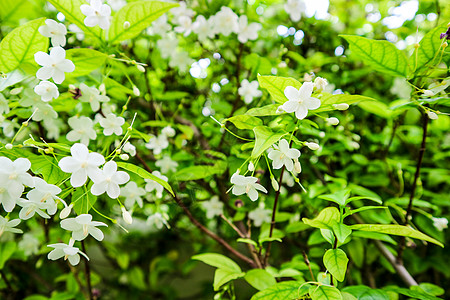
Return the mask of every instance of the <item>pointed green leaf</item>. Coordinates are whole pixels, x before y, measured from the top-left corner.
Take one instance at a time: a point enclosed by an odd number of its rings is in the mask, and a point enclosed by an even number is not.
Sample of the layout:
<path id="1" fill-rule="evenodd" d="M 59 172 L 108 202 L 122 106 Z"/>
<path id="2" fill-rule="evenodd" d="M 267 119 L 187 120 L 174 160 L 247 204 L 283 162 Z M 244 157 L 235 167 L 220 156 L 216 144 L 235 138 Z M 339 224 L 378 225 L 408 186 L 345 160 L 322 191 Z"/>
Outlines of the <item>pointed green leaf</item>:
<path id="1" fill-rule="evenodd" d="M 357 299 L 366 300 L 388 300 L 390 299 L 388 295 L 385 291 L 378 289 L 372 289 L 369 287 L 361 285 L 358 285 L 354 286 L 344 287 L 343 291 L 351 294 L 357 298 Z"/>
<path id="2" fill-rule="evenodd" d="M 344 103 L 349 104 L 365 102 L 370 103 L 378 100 L 370 97 L 358 95 L 340 94 L 334 95 L 326 92 L 322 92 L 320 97 L 321 105 L 318 109 L 314 110 L 313 109 L 313 113 L 318 113 L 328 111 L 332 111 L 337 110 L 333 106 L 333 104 L 337 104 Z"/>
<path id="3" fill-rule="evenodd" d="M 324 265 L 327 269 L 337 280 L 341 282 L 344 280 L 346 271 L 347 269 L 348 259 L 346 254 L 343 250 L 339 249 L 328 249 L 324 255 L 323 258 Z"/>
<path id="4" fill-rule="evenodd" d="M 352 231 L 347 225 L 340 223 L 337 222 L 332 225 L 333 231 L 336 236 L 338 240 L 341 244 L 344 243 L 347 238 L 351 233 Z"/>
<path id="5" fill-rule="evenodd" d="M 171 3 L 155 1 L 137 1 L 128 4 L 120 9 L 114 16 L 109 31 L 109 42 L 113 44 L 119 43 L 119 42 L 136 37 L 140 32 L 150 26 L 153 21 L 172 8 L 179 6 L 177 3 Z M 124 23 L 129 21 L 130 25 L 128 28 L 124 28 Z"/>
<path id="6" fill-rule="evenodd" d="M 327 229 L 332 230 L 333 223 L 338 222 L 339 222 L 340 216 L 339 210 L 335 207 L 328 207 L 324 209 L 323 209 L 315 219 L 311 220 L 312 219 L 303 218 L 302 221 L 306 224 L 312 227 L 323 229 Z"/>
<path id="7" fill-rule="evenodd" d="M 280 300 L 293 299 L 297 299 L 307 293 L 307 287 L 305 284 L 300 290 L 301 282 L 295 281 L 284 281 L 270 287 L 255 294 L 250 300 Z"/>
<path id="8" fill-rule="evenodd" d="M 366 196 L 355 196 L 357 197 L 352 197 L 347 199 L 345 204 L 347 204 L 353 201 L 360 200 L 370 200 L 375 202 L 379 204 L 382 204 L 382 200 L 378 198 L 374 197 Z"/>
<path id="9" fill-rule="evenodd" d="M 281 137 L 282 137 L 287 133 L 276 133 L 274 132 L 269 128 L 265 126 L 258 126 L 253 129 L 253 130 L 255 134 L 255 146 L 253 149 L 252 154 L 252 158 L 254 159 L 258 158 L 261 154 L 275 143 L 279 141 Z"/>
<path id="10" fill-rule="evenodd" d="M 224 121 L 228 121 L 231 122 L 239 129 L 248 129 L 253 130 L 255 127 L 263 125 L 263 124 L 262 120 L 256 117 L 248 115 L 239 115 L 227 119 Z"/>
<path id="11" fill-rule="evenodd" d="M 173 195 L 174 195 L 174 193 L 170 185 L 165 181 L 148 172 L 144 169 L 135 165 L 129 163 L 119 162 L 117 164 L 119 168 L 121 168 L 134 173 L 142 178 L 146 179 L 150 179 L 154 181 L 155 181 L 161 185 L 168 191 Z"/>
<path id="12" fill-rule="evenodd" d="M 205 253 L 197 255 L 196 255 L 192 257 L 192 259 L 201 261 L 211 266 L 231 272 L 238 273 L 242 273 L 241 269 L 238 264 L 229 258 L 223 255 L 215 253 Z"/>
<path id="13" fill-rule="evenodd" d="M 277 110 L 280 105 L 278 104 L 271 104 L 269 105 L 265 105 L 267 106 L 253 108 L 249 110 L 245 113 L 246 115 L 255 116 L 267 116 L 278 115 Z"/>
<path id="14" fill-rule="evenodd" d="M 414 238 L 427 241 L 443 247 L 445 246 L 440 242 L 418 231 L 406 226 L 398 225 L 392 225 L 370 224 L 357 224 L 349 226 L 352 230 L 358 230 L 362 231 L 382 233 L 386 234 L 402 236 Z"/>
<path id="15" fill-rule="evenodd" d="M 222 285 L 223 285 L 233 280 L 244 276 L 246 274 L 243 272 L 235 272 L 224 269 L 216 269 L 214 277 L 214 283 L 213 285 L 214 291 L 218 291 Z"/>
<path id="16" fill-rule="evenodd" d="M 28 63 L 36 64 L 34 60 L 34 54 L 39 51 L 47 52 L 49 42 L 48 38 L 41 35 L 38 31 L 39 27 L 44 24 L 45 18 L 41 18 L 26 23 L 18 27 L 9 33 L 0 43 L 0 72 L 7 73 L 17 69 L 21 64 Z"/>
<path id="17" fill-rule="evenodd" d="M 359 58 L 376 70 L 390 75 L 397 76 L 406 77 L 408 72 L 408 64 L 407 59 L 404 53 L 398 49 L 397 49 L 395 45 L 387 41 L 381 40 L 373 40 L 358 36 L 344 35 L 339 35 L 349 42 L 352 57 L 353 55 Z"/>
<path id="18" fill-rule="evenodd" d="M 275 102 L 282 103 L 286 102 L 287 100 L 286 96 L 284 95 L 284 91 L 287 86 L 292 86 L 298 89 L 301 87 L 301 83 L 295 79 L 286 77 L 268 76 L 264 76 L 258 75 L 257 77 L 259 82 L 260 88 L 268 89 L 267 90 Z"/>
<path id="19" fill-rule="evenodd" d="M 186 181 L 197 180 L 201 179 L 217 174 L 221 174 L 225 172 L 227 165 L 225 162 L 224 164 L 211 166 L 207 165 L 190 166 L 179 170 L 174 174 L 174 179 L 180 181 Z"/>
<path id="20" fill-rule="evenodd" d="M 277 283 L 274 277 L 269 273 L 265 270 L 261 269 L 255 269 L 248 271 L 244 277 L 244 278 L 249 284 L 255 288 L 260 291 L 268 288 L 276 284 Z"/>
<path id="21" fill-rule="evenodd" d="M 72 194 L 71 203 L 75 204 L 74 205 L 73 208 L 77 215 L 83 214 L 87 214 L 92 207 L 95 203 L 97 199 L 97 197 L 88 192 L 81 188 L 79 188 L 75 190 L 76 191 Z"/>
<path id="22" fill-rule="evenodd" d="M 309 293 L 312 300 L 342 300 L 342 296 L 339 290 L 336 288 L 332 286 L 322 285 L 318 286 L 311 286 L 309 289 Z"/>
<path id="23" fill-rule="evenodd" d="M 66 58 L 71 60 L 75 65 L 75 71 L 66 75 L 74 77 L 86 75 L 97 69 L 102 67 L 108 57 L 108 55 L 104 53 L 91 49 L 87 48 L 79 48 L 77 49 L 71 49 L 67 50 L 66 54 Z"/>
<path id="24" fill-rule="evenodd" d="M 341 206 L 345 206 L 345 205 L 350 193 L 350 190 L 346 189 L 342 190 L 341 190 L 332 194 L 320 195 L 319 198 L 322 199 L 329 201 L 334 202 L 340 205 Z"/>

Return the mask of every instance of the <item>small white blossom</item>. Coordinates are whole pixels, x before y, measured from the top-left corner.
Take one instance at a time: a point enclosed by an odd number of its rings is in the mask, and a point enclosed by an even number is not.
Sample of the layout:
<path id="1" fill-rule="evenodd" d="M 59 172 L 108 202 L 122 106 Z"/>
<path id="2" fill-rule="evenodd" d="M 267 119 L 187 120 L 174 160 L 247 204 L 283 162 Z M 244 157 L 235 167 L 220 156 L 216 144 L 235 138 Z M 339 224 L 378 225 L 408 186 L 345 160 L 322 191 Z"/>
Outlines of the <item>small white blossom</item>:
<path id="1" fill-rule="evenodd" d="M 47 19 L 45 22 L 46 25 L 40 26 L 38 30 L 42 35 L 46 37 L 51 38 L 51 43 L 53 47 L 55 47 L 59 46 L 64 47 L 66 44 L 66 38 L 67 30 L 64 24 L 59 23 L 51 19 Z"/>
<path id="2" fill-rule="evenodd" d="M 32 120 L 37 122 L 52 119 L 56 119 L 58 116 L 57 112 L 54 110 L 52 106 L 46 103 L 41 102 L 34 106 L 35 111 L 33 115 Z"/>
<path id="3" fill-rule="evenodd" d="M 29 160 L 25 158 L 18 158 L 13 162 L 8 158 L 4 157 L 0 157 L 0 200 L 6 212 L 11 212 L 14 208 L 18 199 L 24 191 L 24 185 L 31 187 L 35 186 L 32 176 L 26 172 L 31 168 L 31 164 Z"/>
<path id="4" fill-rule="evenodd" d="M 253 100 L 254 97 L 260 97 L 262 96 L 262 92 L 258 89 L 259 85 L 257 81 L 254 81 L 250 82 L 246 79 L 245 79 L 241 82 L 241 86 L 238 90 L 239 95 L 243 97 L 246 104 L 250 104 Z"/>
<path id="5" fill-rule="evenodd" d="M 81 11 L 86 17 L 84 20 L 84 24 L 89 27 L 93 27 L 97 25 L 102 29 L 107 30 L 110 26 L 111 6 L 102 3 L 102 0 L 91 0 L 90 5 L 84 4 L 80 6 Z"/>
<path id="6" fill-rule="evenodd" d="M 300 162 L 299 163 L 298 159 L 294 159 L 294 172 L 297 173 L 301 173 L 302 170 Z"/>
<path id="7" fill-rule="evenodd" d="M 177 51 L 173 53 L 172 54 L 170 58 L 169 65 L 169 66 L 173 68 L 175 68 L 175 67 L 179 69 L 179 71 L 183 73 L 187 71 L 188 67 L 193 63 L 193 60 L 189 57 L 189 53 L 185 51 Z"/>
<path id="8" fill-rule="evenodd" d="M 85 145 L 80 143 L 76 143 L 70 149 L 72 156 L 62 158 L 59 162 L 59 166 L 61 170 L 67 173 L 72 173 L 71 177 L 70 182 L 73 187 L 79 187 L 83 185 L 86 181 L 88 176 L 91 177 L 100 172 L 99 166 L 105 163 L 104 157 L 100 154 L 95 152 L 89 153 L 88 149 Z"/>
<path id="9" fill-rule="evenodd" d="M 332 106 L 334 106 L 332 107 L 338 110 L 347 110 L 349 107 L 350 106 L 346 103 L 341 103 L 337 104 L 333 104 Z"/>
<path id="10" fill-rule="evenodd" d="M 245 43 L 249 40 L 256 40 L 258 37 L 258 31 L 262 29 L 262 25 L 259 23 L 254 23 L 248 24 L 248 19 L 246 15 L 242 15 L 239 19 L 238 27 L 238 39 L 241 43 Z"/>
<path id="11" fill-rule="evenodd" d="M 36 199 L 37 198 L 32 198 L 31 200 L 27 200 L 20 198 L 17 200 L 17 204 L 22 207 L 22 208 L 19 213 L 19 218 L 23 220 L 25 220 L 29 219 L 34 216 L 35 212 L 36 213 L 42 217 L 47 219 L 51 217 L 46 213 L 43 210 L 49 209 L 49 205 L 46 203 L 41 202 Z"/>
<path id="12" fill-rule="evenodd" d="M 435 82 L 429 85 L 428 89 L 435 94 L 441 93 L 442 92 L 450 86 L 450 77 L 448 77 L 446 78 L 440 82 Z"/>
<path id="13" fill-rule="evenodd" d="M 76 25 L 74 24 L 70 24 L 68 27 L 69 31 L 76 34 L 75 35 L 76 39 L 80 41 L 83 41 L 85 36 L 84 32 Z"/>
<path id="14" fill-rule="evenodd" d="M 86 102 L 90 104 L 91 108 L 94 112 L 98 111 L 100 108 L 100 102 L 107 102 L 111 99 L 107 96 L 103 95 L 101 95 L 99 90 L 97 88 L 93 87 L 88 87 L 85 83 L 81 83 L 79 87 L 80 91 L 81 91 L 81 95 L 78 99 L 82 102 Z"/>
<path id="15" fill-rule="evenodd" d="M 433 224 L 439 231 L 443 231 L 444 229 L 448 228 L 448 219 L 444 218 L 445 217 L 439 218 L 434 217 L 432 218 Z"/>
<path id="16" fill-rule="evenodd" d="M 120 191 L 121 196 L 125 197 L 125 207 L 132 208 L 136 202 L 142 209 L 143 205 L 143 201 L 142 198 L 145 194 L 146 193 L 145 189 L 137 186 L 136 182 L 132 181 L 128 182 L 122 189 L 121 187 L 121 193 Z"/>
<path id="17" fill-rule="evenodd" d="M 285 96 L 287 97 L 288 101 L 283 104 L 282 107 L 285 112 L 290 113 L 295 112 L 296 117 L 301 120 L 305 118 L 308 114 L 308 110 L 313 110 L 319 108 L 321 104 L 320 100 L 311 96 L 313 90 L 314 84 L 310 82 L 305 82 L 300 88 L 299 90 L 291 86 L 286 87 L 284 91 Z"/>
<path id="18" fill-rule="evenodd" d="M 166 149 L 169 145 L 169 143 L 166 136 L 162 134 L 157 137 L 153 136 L 152 136 L 147 144 L 145 144 L 145 147 L 152 150 L 155 155 L 157 155 L 161 153 L 163 149 Z"/>
<path id="19" fill-rule="evenodd" d="M 206 212 L 206 214 L 207 218 L 211 219 L 222 214 L 223 214 L 223 209 L 224 205 L 223 203 L 219 201 L 219 197 L 218 196 L 214 196 L 208 201 L 202 202 L 202 205 Z"/>
<path id="20" fill-rule="evenodd" d="M 301 154 L 299 150 L 289 147 L 288 141 L 284 139 L 281 139 L 277 148 L 277 149 L 271 151 L 268 156 L 272 161 L 272 167 L 275 169 L 279 169 L 285 166 L 288 171 L 292 172 L 294 168 L 294 164 L 293 160 L 298 159 Z"/>
<path id="21" fill-rule="evenodd" d="M 215 36 L 214 27 L 214 17 L 210 17 L 207 21 L 203 15 L 198 15 L 194 23 L 192 25 L 192 31 L 196 34 L 197 34 L 199 40 L 203 42 L 209 38 L 211 39 Z"/>
<path id="22" fill-rule="evenodd" d="M 26 194 L 28 199 L 37 203 L 44 203 L 48 206 L 46 207 L 48 214 L 53 215 L 57 212 L 57 207 L 56 200 L 60 200 L 57 196 L 61 191 L 59 187 L 55 185 L 49 184 L 44 180 L 38 177 L 34 177 L 34 184 L 35 188 L 31 190 Z"/>
<path id="23" fill-rule="evenodd" d="M 135 156 L 136 154 L 136 147 L 129 142 L 126 142 L 123 147 L 122 150 L 130 154 L 131 156 Z"/>
<path id="24" fill-rule="evenodd" d="M 161 134 L 165 135 L 167 137 L 174 137 L 176 135 L 176 131 L 170 126 L 168 126 L 164 127 L 161 131 Z"/>
<path id="25" fill-rule="evenodd" d="M 232 33 L 235 33 L 239 31 L 238 16 L 233 12 L 231 8 L 224 6 L 222 6 L 220 11 L 215 14 L 214 19 L 214 30 L 216 33 L 220 33 L 224 35 L 224 36 L 228 36 Z"/>
<path id="26" fill-rule="evenodd" d="M 287 0 L 287 2 L 284 6 L 285 11 L 288 13 L 292 21 L 297 22 L 301 19 L 301 13 L 305 11 L 306 7 L 304 2 L 302 1 L 304 0 Z"/>
<path id="27" fill-rule="evenodd" d="M 107 114 L 105 118 L 101 118 L 100 121 L 100 125 L 104 128 L 103 132 L 105 136 L 109 136 L 113 134 L 113 133 L 119 136 L 123 133 L 123 130 L 121 126 L 125 123 L 125 119 L 122 117 L 118 117 L 111 113 Z"/>
<path id="28" fill-rule="evenodd" d="M 79 254 L 83 255 L 88 261 L 89 259 L 86 254 L 81 251 L 77 247 L 73 247 L 75 240 L 71 239 L 70 238 L 69 244 L 61 243 L 51 244 L 47 246 L 55 249 L 50 252 L 49 253 L 47 257 L 51 260 L 56 260 L 60 258 L 64 257 L 64 260 L 69 260 L 70 264 L 74 266 L 78 264 L 80 260 L 80 256 Z"/>
<path id="29" fill-rule="evenodd" d="M 160 54 L 163 59 L 166 59 L 174 55 L 176 52 L 178 44 L 178 41 L 176 37 L 173 33 L 169 33 L 164 37 L 160 39 L 156 42 L 156 45 L 159 50 Z"/>
<path id="30" fill-rule="evenodd" d="M 89 144 L 89 140 L 94 140 L 98 137 L 94 129 L 94 123 L 90 118 L 83 116 L 80 117 L 74 116 L 68 119 L 68 123 L 72 129 L 67 135 L 67 139 L 72 142 L 79 141 L 83 144 L 87 146 Z"/>
<path id="31" fill-rule="evenodd" d="M 193 27 L 191 18 L 187 16 L 182 16 L 178 18 L 178 22 L 176 22 L 180 25 L 174 28 L 174 30 L 175 32 L 180 33 L 185 33 L 183 34 L 185 37 L 189 36 L 192 31 Z"/>
<path id="32" fill-rule="evenodd" d="M 59 93 L 58 88 L 54 83 L 47 81 L 41 81 L 34 89 L 35 93 L 40 96 L 41 96 L 42 101 L 47 102 L 51 101 L 52 99 L 56 99 L 59 97 Z"/>
<path id="33" fill-rule="evenodd" d="M 168 215 L 165 213 L 163 213 L 157 212 L 152 215 L 149 216 L 146 222 L 150 226 L 154 226 L 158 229 L 162 229 L 164 225 L 165 226 L 169 229 L 170 229 L 170 226 L 167 221 L 168 221 Z"/>
<path id="34" fill-rule="evenodd" d="M 66 53 L 64 49 L 58 46 L 51 49 L 50 54 L 45 53 L 41 51 L 34 54 L 35 61 L 43 67 L 36 72 L 36 77 L 42 80 L 46 80 L 52 77 L 55 83 L 60 84 L 64 81 L 65 77 L 65 73 L 69 73 L 75 71 L 75 66 L 72 61 L 66 59 Z"/>
<path id="35" fill-rule="evenodd" d="M 163 14 L 163 15 L 153 22 L 152 21 L 151 30 L 151 34 L 156 34 L 161 36 L 165 36 L 167 32 L 171 30 L 172 26 L 168 24 L 167 19 L 167 14 Z"/>
<path id="36" fill-rule="evenodd" d="M 103 240 L 104 236 L 103 232 L 97 227 L 100 226 L 107 226 L 104 222 L 92 221 L 92 215 L 88 214 L 82 214 L 74 218 L 63 219 L 60 223 L 61 228 L 66 229 L 64 230 L 72 231 L 72 238 L 75 240 L 80 241 L 84 239 L 89 235 L 90 235 L 99 241 Z"/>
<path id="37" fill-rule="evenodd" d="M 154 190 L 156 190 L 156 195 L 158 198 L 162 198 L 162 193 L 164 189 L 164 188 L 162 185 L 155 181 L 150 179 L 145 179 L 146 184 L 145 189 L 147 192 L 151 192 Z M 168 178 L 160 173 L 159 171 L 153 171 L 152 174 L 153 175 L 167 182 Z"/>
<path id="38" fill-rule="evenodd" d="M 119 185 L 124 184 L 130 180 L 129 174 L 123 171 L 117 171 L 117 163 L 113 161 L 108 161 L 100 172 L 95 173 L 95 175 L 91 177 L 94 183 L 91 188 L 91 193 L 97 196 L 102 194 L 106 192 L 109 197 L 114 199 L 120 196 L 120 190 Z"/>
<path id="39" fill-rule="evenodd" d="M 23 231 L 19 229 L 15 228 L 21 221 L 22 220 L 18 219 L 9 220 L 8 216 L 7 218 L 0 216 L 0 238 L 4 232 L 21 233 L 23 233 Z"/>
<path id="40" fill-rule="evenodd" d="M 177 162 L 172 160 L 169 155 L 164 155 L 162 159 L 156 161 L 155 165 L 161 169 L 162 173 L 167 173 L 170 171 L 175 173 L 178 166 L 178 164 Z"/>
<path id="41" fill-rule="evenodd" d="M 10 112 L 10 110 L 8 100 L 7 101 L 3 94 L 0 93 L 0 115 L 6 114 Z"/>
<path id="42" fill-rule="evenodd" d="M 182 1 L 181 0 L 178 4 L 180 5 L 177 7 L 172 8 L 170 11 L 174 16 L 175 21 L 178 20 L 179 17 L 184 16 L 192 17 L 196 14 L 195 13 L 192 9 L 188 8 L 187 7 L 186 2 Z"/>
<path id="43" fill-rule="evenodd" d="M 316 77 L 314 81 L 314 88 L 318 91 L 322 91 L 327 87 L 328 83 L 329 82 L 325 79 L 321 77 Z"/>
<path id="44" fill-rule="evenodd" d="M 258 194 L 257 190 L 267 193 L 267 191 L 262 185 L 257 183 L 258 179 L 256 177 L 239 175 L 238 173 L 234 173 L 231 178 L 231 183 L 234 184 L 232 191 L 233 194 L 238 196 L 243 194 L 247 194 L 252 201 L 256 201 L 258 198 Z"/>
<path id="45" fill-rule="evenodd" d="M 31 233 L 28 233 L 24 234 L 22 239 L 18 244 L 18 248 L 24 251 L 24 254 L 27 256 L 38 254 L 39 250 L 40 243 L 38 239 L 32 234 Z"/>
<path id="46" fill-rule="evenodd" d="M 253 219 L 253 223 L 256 227 L 260 227 L 263 223 L 270 223 L 271 221 L 271 217 L 272 211 L 269 209 L 264 209 L 266 208 L 260 206 L 254 210 L 250 212 L 249 212 L 248 216 L 252 221 Z"/>

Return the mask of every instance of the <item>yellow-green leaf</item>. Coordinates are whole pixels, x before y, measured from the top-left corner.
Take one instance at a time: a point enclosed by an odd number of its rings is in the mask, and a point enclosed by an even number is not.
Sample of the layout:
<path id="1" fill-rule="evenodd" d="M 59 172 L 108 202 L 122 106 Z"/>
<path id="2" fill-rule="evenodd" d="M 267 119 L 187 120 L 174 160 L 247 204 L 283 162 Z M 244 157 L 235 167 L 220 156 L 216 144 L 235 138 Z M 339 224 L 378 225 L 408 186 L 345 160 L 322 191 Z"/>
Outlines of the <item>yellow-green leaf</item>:
<path id="1" fill-rule="evenodd" d="M 341 282 L 344 280 L 348 262 L 349 261 L 346 254 L 343 250 L 339 249 L 330 249 L 326 251 L 323 257 L 323 261 L 324 265 L 327 269 L 337 280 Z"/>
<path id="2" fill-rule="evenodd" d="M 275 143 L 282 137 L 287 133 L 278 133 L 274 132 L 269 128 L 265 126 L 258 126 L 253 129 L 253 130 L 255 134 L 255 145 L 252 152 L 252 157 L 253 159 L 257 158 L 266 150 Z"/>

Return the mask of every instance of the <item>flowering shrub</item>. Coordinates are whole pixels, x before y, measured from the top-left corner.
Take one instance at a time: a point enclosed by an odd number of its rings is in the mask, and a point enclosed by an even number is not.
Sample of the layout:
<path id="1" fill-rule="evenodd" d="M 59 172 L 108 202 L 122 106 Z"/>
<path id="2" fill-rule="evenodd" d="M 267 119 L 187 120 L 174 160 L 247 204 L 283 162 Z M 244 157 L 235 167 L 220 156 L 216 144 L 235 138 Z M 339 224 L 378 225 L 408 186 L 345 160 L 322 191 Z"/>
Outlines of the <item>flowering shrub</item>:
<path id="1" fill-rule="evenodd" d="M 6 299 L 121 299 L 126 297 L 156 299 L 399 299 L 404 296 L 416 299 L 439 299 L 450 295 L 443 289 L 448 278 L 448 254 L 443 248 L 447 241 L 449 179 L 448 98 L 450 54 L 447 47 L 449 11 L 437 0 L 434 7 L 410 0 L 393 7 L 393 2 L 381 1 L 366 4 L 295 0 L 281 1 L 196 1 L 54 0 L 2 1 L 0 37 L 0 123 L 0 294 Z"/>

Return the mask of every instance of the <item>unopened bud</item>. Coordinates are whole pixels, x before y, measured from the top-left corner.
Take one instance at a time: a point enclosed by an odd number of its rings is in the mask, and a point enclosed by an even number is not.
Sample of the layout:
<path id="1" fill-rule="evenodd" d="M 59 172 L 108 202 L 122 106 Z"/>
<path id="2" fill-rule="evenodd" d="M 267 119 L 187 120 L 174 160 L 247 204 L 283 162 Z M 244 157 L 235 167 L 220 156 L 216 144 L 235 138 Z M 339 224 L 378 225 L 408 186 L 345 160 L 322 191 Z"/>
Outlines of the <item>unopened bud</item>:
<path id="1" fill-rule="evenodd" d="M 327 118 L 326 121 L 328 124 L 333 125 L 338 125 L 339 123 L 339 119 L 338 119 L 334 117 L 329 117 L 331 118 Z"/>
<path id="2" fill-rule="evenodd" d="M 428 111 L 427 114 L 430 119 L 434 120 L 438 119 L 438 115 L 434 112 L 432 111 Z"/>
<path id="3" fill-rule="evenodd" d="M 318 150 L 320 148 L 319 144 L 312 142 L 306 142 L 305 144 L 309 149 L 314 150 Z"/>
<path id="4" fill-rule="evenodd" d="M 248 170 L 252 172 L 253 171 L 255 170 L 255 166 L 254 166 L 253 162 L 250 162 L 248 165 Z"/>
<path id="5" fill-rule="evenodd" d="M 132 224 L 132 217 L 130 213 L 125 209 L 126 208 L 122 206 L 121 208 L 122 212 L 122 216 L 124 220 L 127 224 Z"/>
<path id="6" fill-rule="evenodd" d="M 26 121 L 24 123 L 23 121 L 23 126 L 26 127 L 30 124 L 28 123 L 30 122 Z"/>
<path id="7" fill-rule="evenodd" d="M 281 107 L 283 106 L 279 106 L 276 111 L 276 114 L 280 114 L 285 112 L 283 108 Z"/>
<path id="8" fill-rule="evenodd" d="M 299 163 L 298 159 L 295 159 L 294 162 L 294 171 L 297 173 L 301 173 L 302 170 L 300 162 Z"/>
<path id="9" fill-rule="evenodd" d="M 241 199 L 237 199 L 234 203 L 235 207 L 238 208 L 242 207 L 244 204 L 244 203 Z"/>
<path id="10" fill-rule="evenodd" d="M 350 106 L 346 103 L 340 103 L 338 104 L 334 104 L 332 105 L 335 109 L 340 110 L 347 110 L 349 107 Z"/>
<path id="11" fill-rule="evenodd" d="M 123 29 L 125 29 L 125 30 L 129 28 L 130 28 L 130 22 L 129 21 L 125 21 L 123 24 Z"/>
<path id="12" fill-rule="evenodd" d="M 102 83 L 99 87 L 99 91 L 103 94 L 107 93 L 106 92 L 106 88 L 104 83 Z"/>
<path id="13" fill-rule="evenodd" d="M 414 45 L 414 49 L 415 47 L 416 49 L 420 47 L 420 44 L 419 43 L 415 43 Z"/>
<path id="14" fill-rule="evenodd" d="M 139 71 L 144 73 L 145 72 L 145 68 L 141 65 L 136 65 L 136 66 Z"/>
<path id="15" fill-rule="evenodd" d="M 444 48 L 448 47 L 448 43 L 446 42 L 443 43 L 443 48 Z"/>
<path id="16" fill-rule="evenodd" d="M 13 147 L 14 146 L 10 143 L 9 143 L 5 145 L 5 147 L 7 150 L 11 150 Z"/>
<path id="17" fill-rule="evenodd" d="M 279 190 L 279 185 L 275 178 L 273 176 L 271 179 L 271 183 L 274 190 L 277 191 Z"/>
<path id="18" fill-rule="evenodd" d="M 11 96 L 12 95 L 16 95 L 20 93 L 23 89 L 23 87 L 18 87 L 20 88 L 15 88 L 10 91 Z"/>
<path id="19" fill-rule="evenodd" d="M 59 217 L 60 219 L 64 219 L 68 217 L 70 213 L 73 206 L 73 203 L 69 204 L 71 205 L 65 207 L 65 208 L 61 210 Z"/>
<path id="20" fill-rule="evenodd" d="M 321 91 L 328 85 L 328 81 L 325 79 L 321 77 L 316 77 L 314 81 L 314 88 L 315 86 L 316 90 Z"/>
<path id="21" fill-rule="evenodd" d="M 122 160 L 128 160 L 129 159 L 129 155 L 124 153 L 125 154 L 121 154 L 120 157 Z"/>
<path id="22" fill-rule="evenodd" d="M 133 92 L 135 96 L 140 96 L 140 90 L 136 87 L 138 86 L 133 86 Z"/>
<path id="23" fill-rule="evenodd" d="M 423 93 L 425 96 L 430 97 L 434 96 L 435 95 L 434 92 L 433 92 L 430 90 L 424 90 Z"/>

